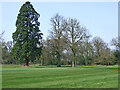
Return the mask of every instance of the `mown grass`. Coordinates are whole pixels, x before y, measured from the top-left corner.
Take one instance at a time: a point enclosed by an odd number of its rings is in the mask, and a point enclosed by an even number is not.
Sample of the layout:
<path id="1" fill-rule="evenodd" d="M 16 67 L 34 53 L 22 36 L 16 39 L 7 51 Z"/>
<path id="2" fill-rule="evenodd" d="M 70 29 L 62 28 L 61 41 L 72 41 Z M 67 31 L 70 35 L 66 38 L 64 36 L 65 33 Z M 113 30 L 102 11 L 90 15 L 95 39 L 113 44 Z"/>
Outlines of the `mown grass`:
<path id="1" fill-rule="evenodd" d="M 2 65 L 2 87 L 5 88 L 118 88 L 118 67 L 116 66 L 107 66 L 109 67 L 103 66 L 78 66 L 75 68 L 70 67 L 66 67 L 46 66 L 36 66 L 32 65 L 29 67 L 25 67 L 21 65 Z"/>

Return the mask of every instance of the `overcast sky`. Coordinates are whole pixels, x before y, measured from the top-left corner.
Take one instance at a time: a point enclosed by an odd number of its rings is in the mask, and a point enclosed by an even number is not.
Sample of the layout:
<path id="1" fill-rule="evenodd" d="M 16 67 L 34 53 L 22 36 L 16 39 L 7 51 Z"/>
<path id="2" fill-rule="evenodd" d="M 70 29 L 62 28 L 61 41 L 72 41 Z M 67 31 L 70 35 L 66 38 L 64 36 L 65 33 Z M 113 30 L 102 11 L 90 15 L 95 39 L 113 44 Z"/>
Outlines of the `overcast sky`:
<path id="1" fill-rule="evenodd" d="M 118 36 L 118 3 L 116 2 L 73 2 L 75 3 L 71 2 L 31 2 L 36 11 L 40 14 L 40 19 L 39 17 L 40 24 L 40 28 L 42 33 L 44 34 L 43 36 L 44 40 L 49 34 L 48 30 L 51 28 L 50 23 L 50 18 L 56 14 L 57 13 L 65 17 L 70 17 L 75 18 L 79 20 L 81 25 L 84 25 L 89 31 L 92 35 L 93 37 L 98 36 L 102 38 L 105 42 L 110 43 L 113 37 L 114 38 Z M 2 28 L 0 28 L 1 29 L 4 31 L 5 31 L 4 36 L 5 40 L 8 41 L 12 40 L 12 33 L 15 32 L 16 29 L 15 24 L 20 7 L 26 2 L 3 2 L 2 5 Z"/>

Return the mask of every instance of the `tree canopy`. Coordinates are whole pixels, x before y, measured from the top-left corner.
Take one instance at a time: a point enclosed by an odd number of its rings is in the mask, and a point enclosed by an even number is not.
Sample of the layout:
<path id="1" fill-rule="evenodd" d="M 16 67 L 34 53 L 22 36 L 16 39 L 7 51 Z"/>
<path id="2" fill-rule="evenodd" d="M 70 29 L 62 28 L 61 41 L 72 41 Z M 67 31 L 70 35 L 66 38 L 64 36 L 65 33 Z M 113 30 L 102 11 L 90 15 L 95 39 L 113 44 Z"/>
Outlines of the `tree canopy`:
<path id="1" fill-rule="evenodd" d="M 29 61 L 36 60 L 34 59 L 38 56 L 40 56 L 41 52 L 41 47 L 42 49 L 41 45 L 42 45 L 40 41 L 41 41 L 42 37 L 43 34 L 41 32 L 39 28 L 40 24 L 38 21 L 38 19 L 40 16 L 41 15 L 37 13 L 33 7 L 33 6 L 30 2 L 26 2 L 26 3 L 22 5 L 19 11 L 19 13 L 17 17 L 16 24 L 16 30 L 13 34 L 12 36 L 13 40 L 14 46 L 12 50 L 12 51 L 14 58 L 18 59 L 19 60 L 24 62 L 25 60 L 26 62 L 26 66 L 29 66 Z"/>

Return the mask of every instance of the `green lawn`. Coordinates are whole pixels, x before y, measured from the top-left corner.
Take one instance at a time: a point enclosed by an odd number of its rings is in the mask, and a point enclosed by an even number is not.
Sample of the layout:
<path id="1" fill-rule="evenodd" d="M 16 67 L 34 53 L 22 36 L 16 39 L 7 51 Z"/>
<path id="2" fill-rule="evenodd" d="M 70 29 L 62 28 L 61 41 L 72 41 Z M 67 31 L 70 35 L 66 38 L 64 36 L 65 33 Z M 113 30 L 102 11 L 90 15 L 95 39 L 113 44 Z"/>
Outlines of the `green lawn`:
<path id="1" fill-rule="evenodd" d="M 3 65 L 2 68 L 2 87 L 5 88 L 118 88 L 118 70 L 117 66 L 106 66 L 78 66 L 75 68 L 69 67 L 65 67 L 47 66 L 35 66 L 33 65 L 29 67 L 25 67 L 21 65 Z"/>

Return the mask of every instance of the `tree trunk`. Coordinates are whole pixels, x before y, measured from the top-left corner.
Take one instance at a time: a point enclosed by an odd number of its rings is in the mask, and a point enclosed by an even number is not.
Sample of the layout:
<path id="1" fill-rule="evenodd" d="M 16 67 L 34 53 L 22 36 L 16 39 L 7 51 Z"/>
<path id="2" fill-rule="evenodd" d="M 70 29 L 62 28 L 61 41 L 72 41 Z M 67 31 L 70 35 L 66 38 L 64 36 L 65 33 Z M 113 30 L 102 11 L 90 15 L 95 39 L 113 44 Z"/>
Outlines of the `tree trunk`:
<path id="1" fill-rule="evenodd" d="M 72 63 L 72 67 L 75 67 L 75 60 L 73 60 Z"/>
<path id="2" fill-rule="evenodd" d="M 61 67 L 60 60 L 61 62 L 61 58 L 59 53 L 58 55 L 58 63 L 57 67 Z"/>
<path id="3" fill-rule="evenodd" d="M 75 53 L 73 51 L 73 55 L 72 60 L 73 58 L 72 63 L 72 67 L 75 67 L 76 65 L 76 60 Z"/>
<path id="4" fill-rule="evenodd" d="M 42 59 L 41 62 L 41 67 L 43 64 L 42 63 Z"/>
<path id="5" fill-rule="evenodd" d="M 27 56 L 26 58 L 26 65 L 24 66 L 29 66 L 29 61 Z"/>

